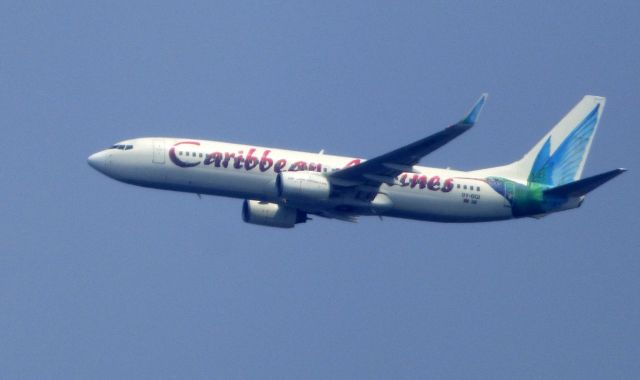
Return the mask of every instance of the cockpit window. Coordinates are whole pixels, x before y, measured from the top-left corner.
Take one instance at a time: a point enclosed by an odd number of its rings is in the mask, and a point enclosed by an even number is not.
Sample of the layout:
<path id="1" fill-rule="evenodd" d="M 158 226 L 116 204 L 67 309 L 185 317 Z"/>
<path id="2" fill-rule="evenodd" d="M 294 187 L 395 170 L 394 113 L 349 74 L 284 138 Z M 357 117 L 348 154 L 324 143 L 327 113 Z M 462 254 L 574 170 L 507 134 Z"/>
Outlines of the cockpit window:
<path id="1" fill-rule="evenodd" d="M 117 144 L 112 146 L 108 149 L 128 150 L 129 150 L 133 149 L 133 145 L 132 145 Z"/>

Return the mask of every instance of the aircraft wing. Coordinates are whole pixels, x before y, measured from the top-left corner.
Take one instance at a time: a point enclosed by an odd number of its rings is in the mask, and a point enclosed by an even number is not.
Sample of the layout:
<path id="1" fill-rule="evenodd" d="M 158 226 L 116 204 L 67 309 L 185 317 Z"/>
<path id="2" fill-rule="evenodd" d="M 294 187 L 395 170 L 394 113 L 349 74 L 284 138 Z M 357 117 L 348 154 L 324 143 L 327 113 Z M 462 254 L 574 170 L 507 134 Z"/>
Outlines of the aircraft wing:
<path id="1" fill-rule="evenodd" d="M 404 172 L 413 172 L 413 166 L 419 162 L 421 158 L 441 147 L 471 128 L 475 123 L 487 99 L 487 94 L 482 94 L 466 116 L 459 122 L 446 128 L 439 132 L 407 145 L 356 165 L 331 173 L 328 178 L 332 184 L 345 187 L 360 187 L 365 190 L 361 192 L 355 197 L 367 200 L 372 199 L 382 183 L 393 185 L 397 176 Z"/>

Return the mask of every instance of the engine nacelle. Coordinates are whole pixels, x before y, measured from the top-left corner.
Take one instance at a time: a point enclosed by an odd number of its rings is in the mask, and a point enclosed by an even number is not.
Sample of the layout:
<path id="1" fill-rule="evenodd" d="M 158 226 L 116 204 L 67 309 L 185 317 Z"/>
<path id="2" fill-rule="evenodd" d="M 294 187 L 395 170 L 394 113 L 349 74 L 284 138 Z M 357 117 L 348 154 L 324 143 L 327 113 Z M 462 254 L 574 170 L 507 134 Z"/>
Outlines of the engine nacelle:
<path id="1" fill-rule="evenodd" d="M 331 191 L 331 186 L 327 178 L 320 173 L 309 171 L 297 171 L 293 172 L 283 172 L 279 173 L 276 179 L 276 183 L 277 193 L 280 198 L 297 201 L 321 201 L 326 200 L 330 197 Z"/>
<path id="2" fill-rule="evenodd" d="M 245 200 L 243 204 L 242 213 L 242 218 L 244 222 L 258 225 L 285 228 L 293 228 L 298 223 L 305 223 L 307 219 L 307 214 L 296 209 L 287 207 L 273 203 L 264 202 L 253 200 Z"/>

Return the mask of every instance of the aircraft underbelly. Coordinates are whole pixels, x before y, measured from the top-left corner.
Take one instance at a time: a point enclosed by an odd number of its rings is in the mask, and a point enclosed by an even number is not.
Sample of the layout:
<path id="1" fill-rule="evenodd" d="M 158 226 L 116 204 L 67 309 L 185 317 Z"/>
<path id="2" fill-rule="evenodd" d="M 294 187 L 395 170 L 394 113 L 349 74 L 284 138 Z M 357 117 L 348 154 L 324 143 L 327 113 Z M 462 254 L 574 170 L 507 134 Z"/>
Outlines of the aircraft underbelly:
<path id="1" fill-rule="evenodd" d="M 168 175 L 168 180 L 172 185 L 185 186 L 192 189 L 191 192 L 200 192 L 204 194 L 221 195 L 238 198 L 258 199 L 259 200 L 266 199 L 275 194 L 275 176 L 270 176 L 263 173 L 254 173 L 226 168 L 201 167 L 189 170 L 171 169 L 172 172 Z"/>
<path id="2" fill-rule="evenodd" d="M 462 192 L 454 190 L 449 193 L 417 191 L 413 189 L 401 189 L 388 193 L 394 207 L 384 214 L 391 216 L 423 220 L 450 222 L 469 222 L 499 220 L 513 218 L 510 207 L 505 207 L 502 197 L 496 193 L 487 192 L 472 198 L 464 196 Z"/>

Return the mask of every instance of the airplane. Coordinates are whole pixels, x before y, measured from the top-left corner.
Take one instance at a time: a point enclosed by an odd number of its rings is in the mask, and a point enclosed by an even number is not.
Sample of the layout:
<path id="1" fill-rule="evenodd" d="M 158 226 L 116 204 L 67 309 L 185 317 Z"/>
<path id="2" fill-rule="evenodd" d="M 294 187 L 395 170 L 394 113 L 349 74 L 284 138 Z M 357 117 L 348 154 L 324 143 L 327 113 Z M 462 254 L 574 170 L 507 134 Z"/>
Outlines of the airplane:
<path id="1" fill-rule="evenodd" d="M 589 192 L 627 170 L 620 168 L 583 179 L 582 174 L 605 103 L 605 97 L 587 95 L 528 152 L 519 160 L 503 166 L 470 171 L 462 171 L 418 166 L 419 160 L 474 127 L 488 96 L 483 94 L 462 120 L 434 134 L 368 160 L 318 153 L 312 153 L 222 142 L 182 138 L 153 137 L 125 140 L 88 157 L 88 165 L 107 176 L 124 183 L 150 188 L 244 199 L 241 215 L 244 222 L 265 226 L 288 228 L 307 221 L 313 216 L 356 222 L 360 216 L 390 217 L 439 222 L 485 222 L 527 217 L 539 218 L 549 214 L 579 207 Z"/>

